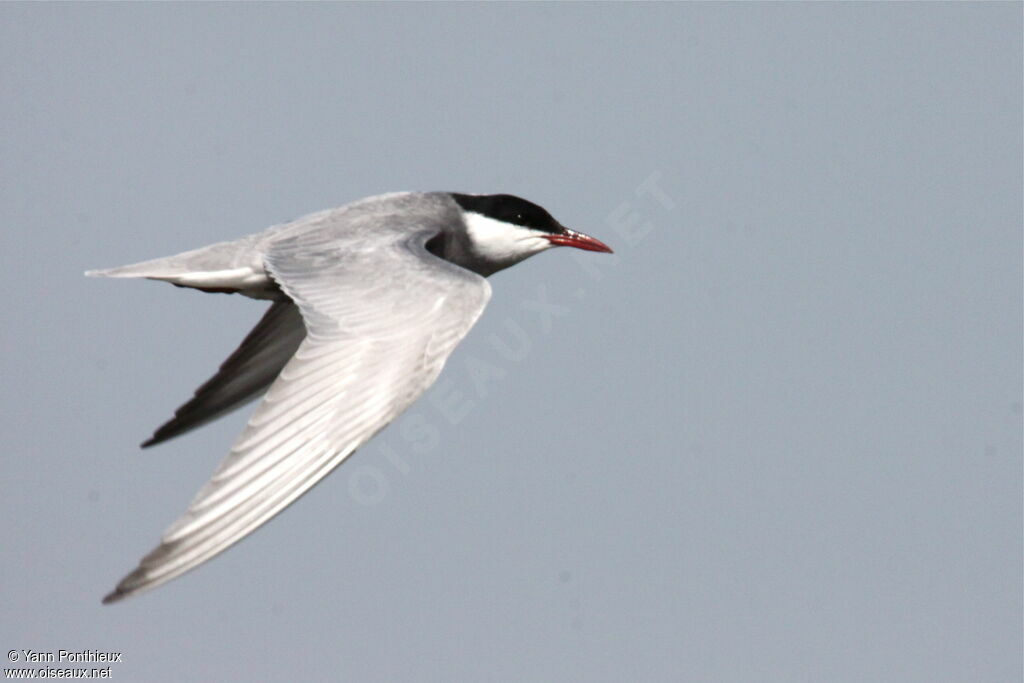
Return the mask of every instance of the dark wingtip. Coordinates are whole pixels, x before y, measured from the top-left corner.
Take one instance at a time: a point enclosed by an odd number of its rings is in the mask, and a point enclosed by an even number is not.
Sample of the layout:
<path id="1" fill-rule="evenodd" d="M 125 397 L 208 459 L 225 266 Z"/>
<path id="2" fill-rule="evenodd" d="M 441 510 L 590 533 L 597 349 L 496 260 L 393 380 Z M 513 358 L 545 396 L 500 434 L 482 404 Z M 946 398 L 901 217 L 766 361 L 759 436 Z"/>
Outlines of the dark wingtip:
<path id="1" fill-rule="evenodd" d="M 126 597 L 126 593 L 122 592 L 118 589 L 115 589 L 104 597 L 102 600 L 102 604 L 111 604 L 119 601 Z"/>
<path id="2" fill-rule="evenodd" d="M 161 443 L 177 436 L 183 432 L 178 421 L 178 414 L 176 416 L 156 430 L 150 438 L 140 444 L 140 448 L 145 449 Z"/>

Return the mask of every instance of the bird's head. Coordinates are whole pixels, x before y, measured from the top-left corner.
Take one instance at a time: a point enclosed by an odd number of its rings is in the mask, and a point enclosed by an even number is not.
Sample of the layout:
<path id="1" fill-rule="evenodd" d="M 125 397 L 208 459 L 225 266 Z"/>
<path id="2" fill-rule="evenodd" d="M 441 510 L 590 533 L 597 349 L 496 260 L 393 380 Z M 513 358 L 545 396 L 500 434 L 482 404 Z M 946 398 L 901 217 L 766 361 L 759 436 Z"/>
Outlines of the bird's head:
<path id="1" fill-rule="evenodd" d="M 590 251 L 612 253 L 612 249 L 597 239 L 563 226 L 543 208 L 522 198 L 507 194 L 489 195 L 474 195 L 451 193 L 452 197 L 462 210 L 469 245 L 474 257 L 494 266 L 493 271 L 507 267 L 535 254 L 556 246 L 568 246 Z"/>

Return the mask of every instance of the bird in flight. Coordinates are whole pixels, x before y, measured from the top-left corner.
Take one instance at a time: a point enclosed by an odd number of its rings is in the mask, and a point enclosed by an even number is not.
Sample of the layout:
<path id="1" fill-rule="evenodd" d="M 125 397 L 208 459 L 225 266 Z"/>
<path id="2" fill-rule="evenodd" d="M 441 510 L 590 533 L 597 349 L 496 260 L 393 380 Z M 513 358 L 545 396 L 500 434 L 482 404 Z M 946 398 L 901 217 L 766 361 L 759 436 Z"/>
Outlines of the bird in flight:
<path id="1" fill-rule="evenodd" d="M 594 238 L 562 226 L 542 207 L 515 196 L 409 192 L 380 195 L 310 215 L 243 238 L 132 265 L 85 273 L 91 276 L 152 279 L 207 292 L 235 293 L 272 302 L 263 317 L 226 361 L 142 446 L 149 447 L 187 432 L 266 392 L 234 445 L 184 513 L 164 533 L 160 542 L 102 601 L 107 604 L 160 585 L 204 563 L 258 528 L 302 495 L 407 408 L 436 380 L 448 356 L 476 322 L 491 295 L 486 277 L 556 245 L 609 253 L 613 250 Z"/>

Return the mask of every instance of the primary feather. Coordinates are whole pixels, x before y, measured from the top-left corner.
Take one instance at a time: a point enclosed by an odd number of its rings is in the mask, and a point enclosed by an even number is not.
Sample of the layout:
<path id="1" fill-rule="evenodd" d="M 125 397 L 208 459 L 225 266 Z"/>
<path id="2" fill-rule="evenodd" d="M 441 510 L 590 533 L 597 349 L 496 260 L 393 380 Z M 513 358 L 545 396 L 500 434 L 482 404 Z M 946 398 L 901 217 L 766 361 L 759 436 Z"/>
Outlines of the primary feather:
<path id="1" fill-rule="evenodd" d="M 150 439 L 142 443 L 143 448 L 153 446 L 185 433 L 219 417 L 243 405 L 256 397 L 273 382 L 305 337 L 306 330 L 297 306 L 290 300 L 275 301 L 236 350 L 220 367 L 215 375 L 197 389 L 193 397 L 175 411 L 174 417 L 158 428 Z"/>

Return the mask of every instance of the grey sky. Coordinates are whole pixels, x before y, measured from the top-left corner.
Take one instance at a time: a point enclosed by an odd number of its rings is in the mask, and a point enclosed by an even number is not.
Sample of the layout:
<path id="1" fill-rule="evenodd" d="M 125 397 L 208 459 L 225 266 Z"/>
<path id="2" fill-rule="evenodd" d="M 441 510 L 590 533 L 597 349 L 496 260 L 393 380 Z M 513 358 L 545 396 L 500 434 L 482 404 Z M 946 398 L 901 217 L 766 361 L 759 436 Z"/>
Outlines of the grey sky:
<path id="1" fill-rule="evenodd" d="M 315 4 L 0 4 L 0 274 L 5 295 L 0 410 L 6 449 L 0 643 L 4 649 L 122 651 L 114 679 L 668 681 L 1019 681 L 1021 677 L 1022 9 L 1019 3 L 808 4 Z M 557 250 L 493 277 L 495 297 L 434 388 L 407 414 L 286 513 L 213 562 L 147 595 L 107 608 L 98 600 L 151 548 L 225 454 L 247 410 L 145 453 L 136 447 L 231 351 L 264 309 L 257 301 L 188 292 L 158 283 L 85 280 L 81 271 L 173 254 L 376 193 L 407 189 L 517 193 L 616 248 L 616 258 Z"/>

